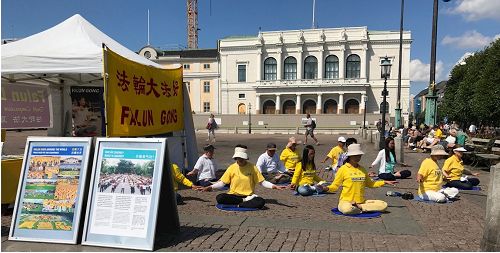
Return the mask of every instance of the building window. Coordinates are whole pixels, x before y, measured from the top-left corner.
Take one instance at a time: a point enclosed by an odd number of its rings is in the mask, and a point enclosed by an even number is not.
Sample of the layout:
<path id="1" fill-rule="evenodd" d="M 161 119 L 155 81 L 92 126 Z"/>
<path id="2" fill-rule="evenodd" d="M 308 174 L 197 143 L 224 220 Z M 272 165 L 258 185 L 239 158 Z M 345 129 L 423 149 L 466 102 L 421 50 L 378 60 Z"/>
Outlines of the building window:
<path id="1" fill-rule="evenodd" d="M 316 57 L 312 56 L 309 56 L 305 59 L 304 64 L 304 79 L 316 79 L 317 77 L 317 73 L 318 63 Z"/>
<path id="2" fill-rule="evenodd" d="M 354 55 L 350 55 L 347 59 L 346 66 L 346 78 L 360 78 L 360 58 L 358 55 L 352 54 Z"/>
<path id="3" fill-rule="evenodd" d="M 188 64 L 184 64 L 183 67 L 183 69 L 190 69 L 190 65 Z"/>
<path id="4" fill-rule="evenodd" d="M 331 55 L 327 57 L 325 61 L 325 78 L 328 79 L 337 79 L 339 76 L 339 62 L 338 58 L 334 55 Z"/>
<path id="5" fill-rule="evenodd" d="M 389 113 L 389 104 L 388 102 L 384 103 L 386 104 L 385 112 L 388 113 Z M 383 113 L 383 103 L 384 102 L 380 103 L 380 112 Z"/>
<path id="6" fill-rule="evenodd" d="M 246 82 L 246 65 L 238 65 L 238 82 Z"/>
<path id="7" fill-rule="evenodd" d="M 277 80 L 277 63 L 275 59 L 271 57 L 268 57 L 264 62 L 264 80 Z"/>
<path id="8" fill-rule="evenodd" d="M 239 99 L 245 99 L 246 95 L 245 97 L 245 94 L 239 94 Z"/>
<path id="9" fill-rule="evenodd" d="M 210 93 L 210 82 L 208 81 L 204 81 L 204 93 Z"/>
<path id="10" fill-rule="evenodd" d="M 293 57 L 287 57 L 284 62 L 284 79 L 287 80 L 296 80 L 297 78 L 297 60 Z"/>
<path id="11" fill-rule="evenodd" d="M 204 112 L 210 112 L 210 102 L 204 102 L 203 104 L 203 108 Z"/>
<path id="12" fill-rule="evenodd" d="M 210 69 L 210 64 L 203 64 L 203 68 L 206 69 Z"/>
<path id="13" fill-rule="evenodd" d="M 186 87 L 189 93 L 190 91 L 190 82 L 184 82 L 184 84 Z"/>

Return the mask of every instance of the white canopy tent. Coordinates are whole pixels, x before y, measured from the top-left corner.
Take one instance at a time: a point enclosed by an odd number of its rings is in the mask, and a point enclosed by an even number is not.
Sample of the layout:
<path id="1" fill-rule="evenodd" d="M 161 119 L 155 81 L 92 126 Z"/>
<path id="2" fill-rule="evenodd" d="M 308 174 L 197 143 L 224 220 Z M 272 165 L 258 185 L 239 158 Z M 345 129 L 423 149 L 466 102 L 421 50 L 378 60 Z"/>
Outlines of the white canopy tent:
<path id="1" fill-rule="evenodd" d="M 71 132 L 71 106 L 70 87 L 79 85 L 92 86 L 103 86 L 103 43 L 113 51 L 128 59 L 147 66 L 162 68 L 162 66 L 147 59 L 126 48 L 102 32 L 81 16 L 76 14 L 61 23 L 51 28 L 18 41 L 2 45 L 1 50 L 2 82 L 12 82 L 19 81 L 35 83 L 48 83 L 51 88 L 51 92 L 53 104 L 53 128 L 49 130 L 49 135 L 56 136 L 69 136 Z M 194 152 L 189 151 L 191 145 L 187 145 L 188 161 L 196 158 L 196 141 L 194 135 L 194 128 L 190 114 L 186 114 L 185 121 L 186 132 L 192 132 L 194 136 L 187 135 L 187 143 L 194 144 Z M 190 107 L 189 99 L 184 105 Z M 189 112 L 191 108 L 185 108 Z"/>

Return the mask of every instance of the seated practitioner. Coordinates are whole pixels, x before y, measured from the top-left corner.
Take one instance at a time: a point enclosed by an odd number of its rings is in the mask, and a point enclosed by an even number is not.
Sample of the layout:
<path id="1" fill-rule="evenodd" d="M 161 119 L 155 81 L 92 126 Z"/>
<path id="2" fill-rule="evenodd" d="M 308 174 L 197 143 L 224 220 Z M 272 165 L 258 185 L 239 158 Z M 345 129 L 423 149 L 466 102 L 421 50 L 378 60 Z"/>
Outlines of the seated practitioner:
<path id="1" fill-rule="evenodd" d="M 366 171 L 359 163 L 364 152 L 361 149 L 360 144 L 351 144 L 348 148 L 346 163 L 339 169 L 332 184 L 328 186 L 319 186 L 323 191 L 334 192 L 342 185 L 342 190 L 338 206 L 339 211 L 345 214 L 358 214 L 362 212 L 379 211 L 384 211 L 387 207 L 387 203 L 380 200 L 365 200 L 365 187 L 375 188 L 383 186 L 385 184 L 395 185 L 398 182 L 392 181 L 374 181 L 368 176 Z"/>
<path id="2" fill-rule="evenodd" d="M 203 149 L 205 153 L 201 156 L 200 156 L 195 165 L 192 171 L 190 171 L 186 176 L 197 175 L 197 180 L 195 185 L 202 186 L 204 187 L 213 184 L 211 183 L 217 181 L 216 177 L 216 173 L 217 167 L 215 162 L 213 159 L 215 147 L 209 144 L 204 147 Z"/>
<path id="3" fill-rule="evenodd" d="M 456 147 L 457 139 L 457 130 L 455 129 L 451 129 L 448 136 L 447 136 L 445 140 L 439 142 L 444 148 L 445 146 L 445 150 L 452 149 L 453 149 Z"/>
<path id="4" fill-rule="evenodd" d="M 480 173 L 473 173 L 468 170 L 464 169 L 462 158 L 463 152 L 467 151 L 465 148 L 461 147 L 453 149 L 454 154 L 447 159 L 444 164 L 442 169 L 445 179 L 449 181 L 444 185 L 447 187 L 454 187 L 463 190 L 472 190 L 473 186 L 479 185 L 480 181 L 476 178 L 471 178 L 463 175 L 465 174 L 469 175 L 478 176 Z"/>
<path id="5" fill-rule="evenodd" d="M 315 156 L 315 151 L 313 146 L 307 145 L 303 151 L 302 157 L 302 161 L 297 164 L 292 180 L 290 187 L 293 190 L 297 190 L 298 193 L 303 196 L 309 196 L 315 194 L 322 191 L 317 189 L 314 185 L 324 180 L 316 174 L 316 168 L 314 160 Z"/>
<path id="6" fill-rule="evenodd" d="M 338 159 L 340 155 L 341 154 L 345 152 L 345 147 L 346 139 L 342 136 L 338 138 L 338 142 L 337 146 L 333 147 L 329 152 L 325 158 L 323 159 L 321 163 L 325 163 L 328 159 L 331 159 L 332 161 L 331 165 L 325 168 L 327 170 L 336 168 L 337 166 Z"/>
<path id="7" fill-rule="evenodd" d="M 418 194 L 421 199 L 441 203 L 447 202 L 447 198 L 455 198 L 459 192 L 457 188 L 446 188 L 442 189 L 443 181 L 443 175 L 437 163 L 438 160 L 446 158 L 448 155 L 445 151 L 442 145 L 436 144 L 431 150 L 430 158 L 426 158 L 421 164 L 417 177 L 417 182 L 419 183 Z"/>
<path id="8" fill-rule="evenodd" d="M 226 185 L 230 184 L 229 192 L 217 195 L 216 200 L 218 204 L 237 205 L 243 208 L 262 208 L 265 204 L 265 199 L 254 194 L 256 184 L 260 183 L 263 187 L 271 189 L 284 189 L 288 186 L 277 186 L 265 180 L 254 164 L 248 162 L 247 147 L 243 145 L 236 145 L 233 157 L 236 162 L 229 166 L 219 181 L 210 186 L 204 187 L 200 190 L 205 191 L 212 191 L 212 189 L 220 189 Z"/>
<path id="9" fill-rule="evenodd" d="M 379 165 L 379 171 L 378 178 L 385 180 L 393 181 L 397 179 L 402 179 L 407 178 L 411 176 L 411 171 L 407 170 L 394 171 L 394 168 L 397 164 L 396 156 L 395 151 L 395 143 L 393 137 L 388 137 L 385 141 L 385 148 L 379 151 L 378 155 L 369 168 L 373 168 L 374 166 Z M 406 166 L 406 164 L 402 164 L 400 165 Z"/>
<path id="10" fill-rule="evenodd" d="M 280 160 L 283 162 L 288 173 L 292 175 L 298 162 L 300 162 L 301 159 L 299 153 L 297 149 L 297 142 L 295 138 L 296 137 L 290 137 L 287 145 L 285 149 L 281 152 L 280 156 Z"/>
<path id="11" fill-rule="evenodd" d="M 171 168 L 173 183 L 174 191 L 176 195 L 176 200 L 178 205 L 183 203 L 182 196 L 177 192 L 179 183 L 189 188 L 195 189 L 195 190 L 199 188 L 199 186 L 193 185 L 193 183 L 182 174 L 177 164 L 173 163 L 172 164 Z"/>
<path id="12" fill-rule="evenodd" d="M 425 140 L 422 146 L 424 148 L 429 147 L 427 148 L 432 148 L 432 147 L 440 142 L 441 142 L 441 138 L 443 138 L 443 133 L 441 129 L 441 126 L 435 125 L 433 129 L 434 131 L 433 137 L 425 139 L 423 140 Z"/>
<path id="13" fill-rule="evenodd" d="M 285 167 L 282 161 L 281 161 L 276 153 L 276 144 L 272 143 L 268 143 L 267 146 L 266 152 L 260 155 L 257 161 L 256 166 L 262 174 L 266 180 L 274 184 L 282 184 L 290 182 L 290 175 L 288 175 Z"/>

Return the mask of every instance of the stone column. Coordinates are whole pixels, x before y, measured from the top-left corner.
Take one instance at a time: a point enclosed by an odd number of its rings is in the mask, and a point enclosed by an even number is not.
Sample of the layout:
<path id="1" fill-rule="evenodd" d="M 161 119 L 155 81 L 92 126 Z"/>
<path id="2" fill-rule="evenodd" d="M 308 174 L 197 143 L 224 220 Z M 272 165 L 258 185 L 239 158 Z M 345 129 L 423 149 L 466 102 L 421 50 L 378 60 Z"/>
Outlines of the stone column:
<path id="1" fill-rule="evenodd" d="M 297 60 L 297 80 L 299 80 L 303 79 L 303 50 L 301 49 L 299 49 L 299 54 Z"/>
<path id="2" fill-rule="evenodd" d="M 339 63 L 339 79 L 344 79 L 345 77 L 345 63 L 346 65 L 345 56 L 345 46 L 342 46 L 341 50 L 340 48 Z"/>
<path id="3" fill-rule="evenodd" d="M 299 93 L 296 97 L 296 114 L 300 114 L 302 113 L 301 110 L 301 96 Z"/>
<path id="4" fill-rule="evenodd" d="M 262 75 L 262 64 L 263 66 L 262 57 L 262 52 L 259 50 L 256 57 L 257 58 L 256 75 L 256 79 L 255 79 L 257 82 L 261 80 L 263 80 Z"/>
<path id="5" fill-rule="evenodd" d="M 261 109 L 260 102 L 261 102 L 260 99 L 260 95 L 256 95 L 255 106 L 255 114 L 261 114 L 261 112 L 260 107 Z"/>
<path id="6" fill-rule="evenodd" d="M 277 94 L 276 97 L 276 114 L 281 114 L 281 105 L 280 94 Z"/>
<path id="7" fill-rule="evenodd" d="M 345 93 L 339 93 L 338 111 L 337 113 L 339 114 L 343 114 L 344 110 L 344 105 L 343 94 Z"/>
<path id="8" fill-rule="evenodd" d="M 397 159 L 400 163 L 404 163 L 404 145 L 403 138 L 399 136 L 398 136 L 394 138 L 395 146 L 395 152 Z"/>
<path id="9" fill-rule="evenodd" d="M 322 79 L 324 78 L 324 50 L 322 47 L 320 50 L 320 53 L 318 61 L 318 72 L 317 79 L 321 80 Z"/>
<path id="10" fill-rule="evenodd" d="M 321 94 L 317 94 L 317 99 L 316 110 L 316 114 L 322 114 L 322 94 L 320 93 Z"/>
<path id="11" fill-rule="evenodd" d="M 276 58 L 277 64 L 277 79 L 278 81 L 284 79 L 283 76 L 283 66 L 284 64 L 282 60 L 282 52 L 283 51 L 279 50 Z"/>
<path id="12" fill-rule="evenodd" d="M 481 251 L 500 251 L 500 163 L 490 167 L 490 180 L 488 190 L 486 210 L 486 215 L 484 228 L 483 235 L 480 247 Z"/>
<path id="13" fill-rule="evenodd" d="M 361 58 L 361 63 L 360 78 L 366 80 L 367 76 L 366 75 L 366 71 L 369 64 L 369 60 L 367 56 L 367 52 L 368 48 L 367 45 L 363 45 L 363 50 L 361 53 L 360 60 Z"/>

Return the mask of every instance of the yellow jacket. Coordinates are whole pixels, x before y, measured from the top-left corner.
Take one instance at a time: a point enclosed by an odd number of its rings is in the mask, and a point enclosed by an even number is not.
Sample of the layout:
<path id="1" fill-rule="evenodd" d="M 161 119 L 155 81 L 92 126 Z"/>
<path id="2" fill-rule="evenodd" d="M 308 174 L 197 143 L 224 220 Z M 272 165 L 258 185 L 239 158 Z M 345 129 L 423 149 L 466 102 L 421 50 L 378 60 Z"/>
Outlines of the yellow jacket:
<path id="1" fill-rule="evenodd" d="M 307 184 L 311 185 L 321 181 L 323 181 L 316 173 L 316 169 L 312 167 L 312 164 L 308 164 L 306 170 L 303 170 L 302 163 L 303 162 L 299 162 L 296 167 L 291 183 L 297 186 L 299 186 Z"/>
<path id="2" fill-rule="evenodd" d="M 299 163 L 301 159 L 297 149 L 294 151 L 287 147 L 282 152 L 280 156 L 280 160 L 283 161 L 284 164 L 288 171 L 292 171 L 292 173 L 295 169 L 298 162 Z"/>
<path id="3" fill-rule="evenodd" d="M 180 183 L 188 187 L 192 187 L 193 183 L 182 174 L 179 167 L 174 163 L 173 162 L 171 168 L 173 181 L 174 191 L 177 191 L 178 189 L 178 183 Z"/>

